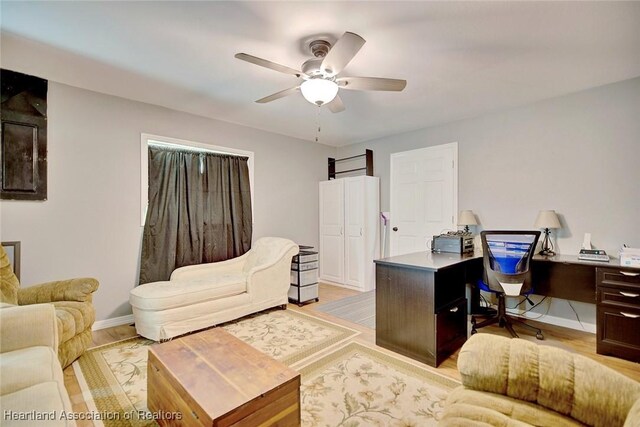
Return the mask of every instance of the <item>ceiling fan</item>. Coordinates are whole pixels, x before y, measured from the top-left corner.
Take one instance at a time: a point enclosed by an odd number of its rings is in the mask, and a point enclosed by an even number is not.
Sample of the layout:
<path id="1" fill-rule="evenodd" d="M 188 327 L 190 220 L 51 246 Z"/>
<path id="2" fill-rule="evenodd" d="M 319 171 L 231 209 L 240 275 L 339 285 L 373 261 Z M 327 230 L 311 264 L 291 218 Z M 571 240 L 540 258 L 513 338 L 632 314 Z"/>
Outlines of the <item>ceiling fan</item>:
<path id="1" fill-rule="evenodd" d="M 343 36 L 332 45 L 328 41 L 320 39 L 309 42 L 309 48 L 314 57 L 304 62 L 301 67 L 301 71 L 244 53 L 236 53 L 235 58 L 283 73 L 291 74 L 304 80 L 298 85 L 257 100 L 256 103 L 267 103 L 296 93 L 300 91 L 306 100 L 318 106 L 326 105 L 334 113 L 341 112 L 346 108 L 338 94 L 339 89 L 383 91 L 402 91 L 406 85 L 406 80 L 371 77 L 338 77 L 339 74 L 355 56 L 365 43 L 363 37 L 351 32 L 345 32 Z"/>

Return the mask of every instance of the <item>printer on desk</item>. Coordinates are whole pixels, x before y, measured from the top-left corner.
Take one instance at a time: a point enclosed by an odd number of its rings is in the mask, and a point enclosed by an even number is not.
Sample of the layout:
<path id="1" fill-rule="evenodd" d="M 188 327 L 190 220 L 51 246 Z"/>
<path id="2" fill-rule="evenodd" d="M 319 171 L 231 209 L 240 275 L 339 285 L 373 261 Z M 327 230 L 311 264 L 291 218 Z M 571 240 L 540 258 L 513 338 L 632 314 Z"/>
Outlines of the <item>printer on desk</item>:
<path id="1" fill-rule="evenodd" d="M 619 253 L 620 257 L 620 265 L 626 267 L 635 267 L 640 268 L 640 248 L 632 248 L 624 246 Z"/>
<path id="2" fill-rule="evenodd" d="M 444 252 L 461 254 L 472 253 L 474 252 L 474 238 L 471 233 L 459 231 L 460 232 L 451 232 L 442 234 L 437 236 L 433 236 L 433 239 L 431 243 L 431 248 L 432 252 Z"/>

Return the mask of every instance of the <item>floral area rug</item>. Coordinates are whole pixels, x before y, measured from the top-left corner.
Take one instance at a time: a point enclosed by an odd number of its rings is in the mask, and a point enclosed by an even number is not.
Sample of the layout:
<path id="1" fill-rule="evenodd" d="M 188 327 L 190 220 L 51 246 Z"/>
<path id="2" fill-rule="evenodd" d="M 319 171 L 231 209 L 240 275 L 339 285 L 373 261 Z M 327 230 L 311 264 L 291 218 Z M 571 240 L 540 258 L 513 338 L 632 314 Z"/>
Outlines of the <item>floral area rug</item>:
<path id="1" fill-rule="evenodd" d="M 439 417 L 443 401 L 451 388 L 457 386 L 456 382 L 413 364 L 405 362 L 374 349 L 349 341 L 357 332 L 318 318 L 289 310 L 277 310 L 256 314 L 221 326 L 237 337 L 278 360 L 297 369 L 302 375 L 301 399 L 302 411 L 302 426 L 418 426 L 434 424 Z M 154 343 L 141 337 L 137 337 L 89 350 L 72 365 L 88 408 L 87 414 L 77 414 L 79 425 L 115 426 L 147 426 L 156 425 L 146 407 L 147 369 L 148 346 Z"/>
<path id="2" fill-rule="evenodd" d="M 290 310 L 277 310 L 255 314 L 221 326 L 235 336 L 277 360 L 289 366 L 333 345 L 344 341 L 358 334 L 360 332 L 318 318 Z"/>
<path id="3" fill-rule="evenodd" d="M 300 369 L 302 377 L 301 396 L 302 426 L 342 426 L 346 427 L 367 426 L 435 426 L 440 418 L 448 391 L 460 384 L 453 380 L 358 343 L 351 343 Z"/>

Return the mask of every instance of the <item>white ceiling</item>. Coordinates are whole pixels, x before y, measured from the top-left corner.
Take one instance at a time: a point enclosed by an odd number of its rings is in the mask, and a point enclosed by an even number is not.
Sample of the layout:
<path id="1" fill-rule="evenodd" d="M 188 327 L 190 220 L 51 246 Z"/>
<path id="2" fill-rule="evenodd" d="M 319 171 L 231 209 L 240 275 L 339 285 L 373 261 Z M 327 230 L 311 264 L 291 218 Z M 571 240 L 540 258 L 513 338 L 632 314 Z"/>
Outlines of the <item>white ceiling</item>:
<path id="1" fill-rule="evenodd" d="M 296 68 L 310 56 L 302 46 L 316 34 L 336 38 L 346 31 L 356 32 L 368 41 L 341 75 L 373 76 L 407 79 L 407 88 L 400 93 L 340 91 L 347 110 L 337 114 L 320 109 L 321 143 L 340 146 L 501 110 L 601 85 L 640 76 L 640 2 L 271 2 L 1 2 L 2 67 L 27 71 L 55 81 L 308 140 L 315 140 L 317 108 L 298 95 L 259 105 L 252 101 L 297 84 L 297 78 L 234 59 L 234 53 L 244 52 Z"/>

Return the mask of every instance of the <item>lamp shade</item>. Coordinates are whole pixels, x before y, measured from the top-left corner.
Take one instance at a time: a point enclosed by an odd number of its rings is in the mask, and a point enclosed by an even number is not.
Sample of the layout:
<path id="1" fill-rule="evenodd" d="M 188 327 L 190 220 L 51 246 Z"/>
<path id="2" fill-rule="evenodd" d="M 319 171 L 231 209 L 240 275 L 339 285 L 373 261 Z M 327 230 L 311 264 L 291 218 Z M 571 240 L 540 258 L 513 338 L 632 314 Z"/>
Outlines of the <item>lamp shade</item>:
<path id="1" fill-rule="evenodd" d="M 538 215 L 535 222 L 534 227 L 539 228 L 562 228 L 560 223 L 557 215 L 554 210 L 541 210 Z"/>
<path id="2" fill-rule="evenodd" d="M 459 214 L 458 225 L 465 225 L 463 226 L 472 225 L 477 225 L 477 222 L 474 213 L 470 210 L 462 210 Z"/>
<path id="3" fill-rule="evenodd" d="M 320 78 L 315 78 L 304 81 L 300 87 L 302 94 L 307 101 L 320 106 L 333 100 L 337 94 L 339 88 L 337 84 L 333 81 Z"/>

